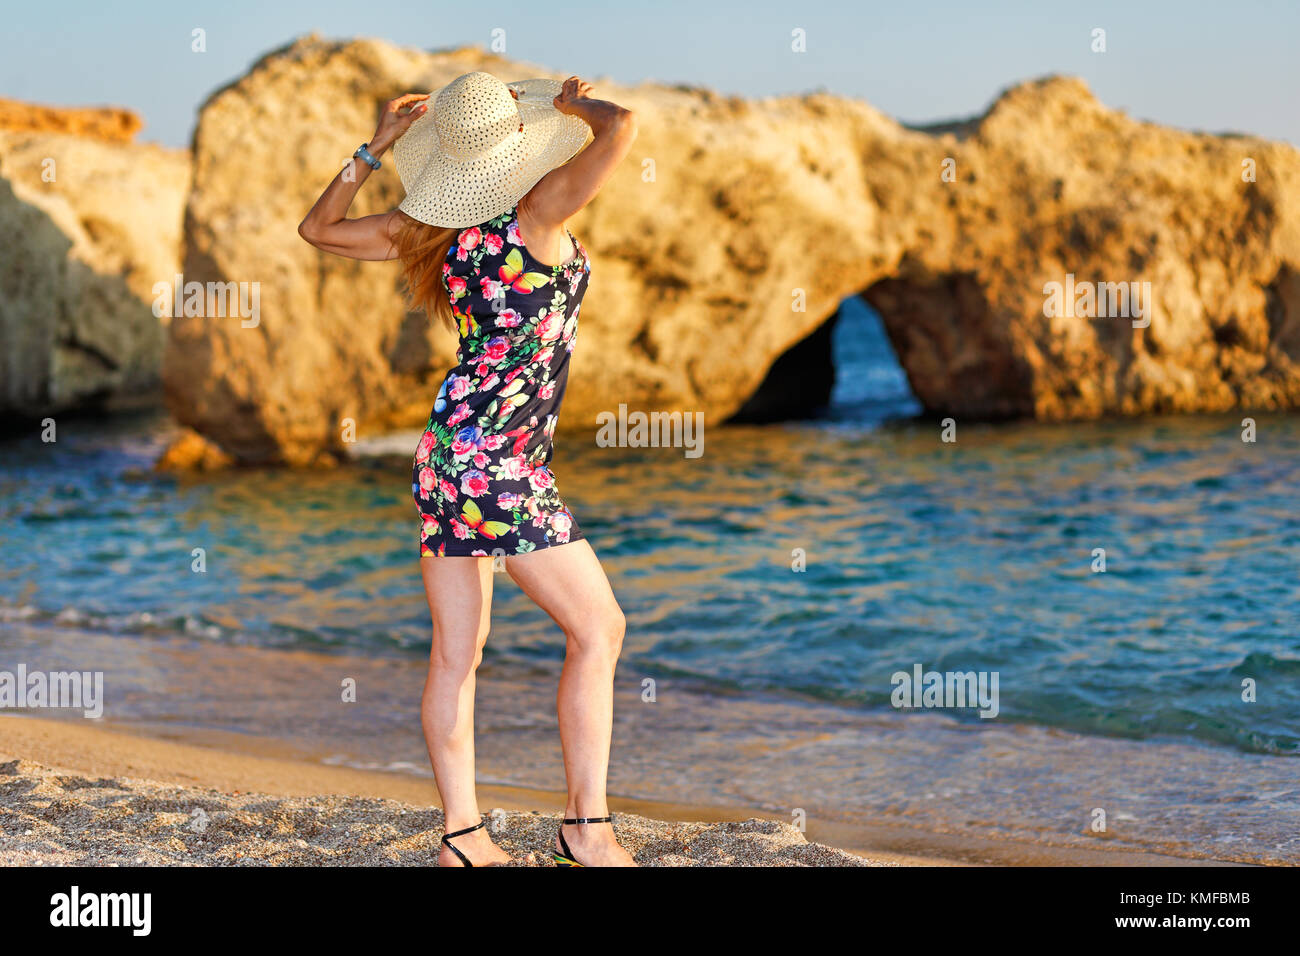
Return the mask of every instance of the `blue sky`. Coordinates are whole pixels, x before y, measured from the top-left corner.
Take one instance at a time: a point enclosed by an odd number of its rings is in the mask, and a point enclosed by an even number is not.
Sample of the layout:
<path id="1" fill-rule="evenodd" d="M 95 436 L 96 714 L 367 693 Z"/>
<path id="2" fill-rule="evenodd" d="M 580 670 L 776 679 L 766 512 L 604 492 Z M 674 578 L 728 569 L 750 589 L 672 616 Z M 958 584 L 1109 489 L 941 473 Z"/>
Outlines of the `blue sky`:
<path id="1" fill-rule="evenodd" d="M 1300 55 L 1300 2 L 1253 0 L 1219 3 L 1155 0 L 1085 3 L 990 0 L 983 2 L 705 2 L 594 0 L 516 3 L 313 0 L 309 2 L 218 2 L 46 0 L 6 7 L 0 95 L 59 105 L 123 104 L 140 112 L 147 123 L 141 138 L 176 146 L 188 145 L 197 107 L 211 91 L 243 73 L 263 53 L 313 30 L 329 37 L 374 36 L 417 48 L 488 44 L 495 28 L 506 29 L 507 55 L 591 79 L 633 83 L 645 80 L 708 86 L 728 94 L 756 96 L 824 90 L 860 98 L 907 122 L 926 122 L 980 113 L 1001 89 L 1017 81 L 1055 72 L 1083 76 L 1102 102 L 1139 117 L 1183 128 L 1251 133 L 1300 144 Z M 191 53 L 190 32 L 196 26 L 207 31 L 207 53 Z M 790 53 L 791 29 L 807 30 L 808 53 Z M 1090 33 L 1096 26 L 1107 30 L 1107 53 L 1092 53 Z"/>

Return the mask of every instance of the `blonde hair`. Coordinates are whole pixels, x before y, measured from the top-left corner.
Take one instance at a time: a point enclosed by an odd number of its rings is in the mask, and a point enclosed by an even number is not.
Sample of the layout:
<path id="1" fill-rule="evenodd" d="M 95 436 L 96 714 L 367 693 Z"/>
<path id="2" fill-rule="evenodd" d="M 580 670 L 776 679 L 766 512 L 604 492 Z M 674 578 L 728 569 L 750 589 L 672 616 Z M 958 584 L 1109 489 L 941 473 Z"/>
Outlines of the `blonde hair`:
<path id="1" fill-rule="evenodd" d="M 457 331 L 458 312 L 453 306 L 443 273 L 446 256 L 460 230 L 455 227 L 441 227 L 425 224 L 397 210 L 401 223 L 392 240 L 401 263 L 404 291 L 410 308 L 425 310 L 430 319 L 439 318 L 453 334 Z"/>

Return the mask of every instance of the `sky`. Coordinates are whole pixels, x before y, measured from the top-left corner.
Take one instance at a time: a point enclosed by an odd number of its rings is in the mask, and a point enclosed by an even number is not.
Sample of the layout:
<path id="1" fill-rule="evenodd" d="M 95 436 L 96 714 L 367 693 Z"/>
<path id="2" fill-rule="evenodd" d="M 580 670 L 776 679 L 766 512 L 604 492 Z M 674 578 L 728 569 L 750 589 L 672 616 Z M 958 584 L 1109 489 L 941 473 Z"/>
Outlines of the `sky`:
<path id="1" fill-rule="evenodd" d="M 318 0 L 226 0 L 124 0 L 109 5 L 99 0 L 7 4 L 0 53 L 0 96 L 54 105 L 117 105 L 132 108 L 146 120 L 141 140 L 188 146 L 199 106 L 209 93 L 243 74 L 263 54 L 311 31 L 335 39 L 369 36 L 420 49 L 490 44 L 494 30 L 505 30 L 507 56 L 591 80 L 599 97 L 601 79 L 630 84 L 645 80 L 710 87 L 728 95 L 769 96 L 822 90 L 861 99 L 907 123 L 926 123 L 978 115 L 1007 85 L 1052 73 L 1082 76 L 1102 103 L 1140 118 L 1195 131 L 1248 133 L 1300 144 L 1300 0 L 1065 2 L 1046 0 L 794 2 L 571 0 L 555 3 Z M 191 31 L 198 26 L 206 32 L 206 53 L 191 52 Z M 791 32 L 806 31 L 807 52 L 791 52 Z M 1106 52 L 1093 52 L 1093 30 L 1104 29 Z"/>

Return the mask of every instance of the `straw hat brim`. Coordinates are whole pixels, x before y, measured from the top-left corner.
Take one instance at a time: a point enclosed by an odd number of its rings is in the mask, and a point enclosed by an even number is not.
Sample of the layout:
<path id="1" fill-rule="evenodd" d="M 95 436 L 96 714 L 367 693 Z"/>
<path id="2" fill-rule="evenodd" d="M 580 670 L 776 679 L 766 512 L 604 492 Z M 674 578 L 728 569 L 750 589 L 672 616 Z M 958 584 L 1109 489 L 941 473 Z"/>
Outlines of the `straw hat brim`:
<path id="1" fill-rule="evenodd" d="M 489 221 L 507 212 L 549 171 L 567 162 L 585 146 L 593 133 L 583 119 L 558 111 L 551 102 L 562 90 L 562 82 L 544 78 L 535 78 L 506 84 L 518 93 L 516 103 L 523 126 L 522 135 L 512 137 L 482 156 L 462 161 L 451 160 L 440 147 L 432 109 L 437 93 L 429 94 L 430 111 L 415 121 L 393 146 L 394 163 L 407 194 L 397 208 L 416 220 L 435 226 L 464 228 Z"/>

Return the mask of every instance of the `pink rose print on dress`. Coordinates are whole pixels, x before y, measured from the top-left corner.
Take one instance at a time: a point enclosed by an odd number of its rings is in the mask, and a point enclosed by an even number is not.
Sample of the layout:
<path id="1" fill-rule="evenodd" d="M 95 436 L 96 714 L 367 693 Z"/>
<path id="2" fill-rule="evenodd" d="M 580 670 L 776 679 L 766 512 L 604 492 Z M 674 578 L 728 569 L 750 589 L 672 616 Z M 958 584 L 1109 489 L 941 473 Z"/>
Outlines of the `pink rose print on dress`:
<path id="1" fill-rule="evenodd" d="M 449 426 L 455 426 L 472 414 L 472 410 L 467 403 L 461 403 L 447 420 L 446 424 Z"/>
<path id="2" fill-rule="evenodd" d="M 554 483 L 553 478 L 549 470 L 544 465 L 540 465 L 533 468 L 528 476 L 529 484 L 535 492 L 542 492 L 552 487 Z"/>
<path id="3" fill-rule="evenodd" d="M 426 431 L 422 436 L 421 440 L 417 449 L 416 457 L 418 461 L 423 461 L 427 459 L 432 451 L 437 439 L 431 431 Z"/>
<path id="4" fill-rule="evenodd" d="M 561 333 L 565 319 L 563 313 L 557 312 L 549 312 L 539 322 L 536 328 L 537 335 L 544 342 L 554 341 Z"/>
<path id="5" fill-rule="evenodd" d="M 471 252 L 479 245 L 482 235 L 478 226 L 465 229 L 459 234 L 457 240 L 457 258 L 462 261 L 466 260 Z"/>
<path id="6" fill-rule="evenodd" d="M 488 477 L 478 470 L 472 470 L 463 474 L 461 482 L 461 491 L 472 498 L 481 496 L 487 493 L 489 484 Z"/>
<path id="7" fill-rule="evenodd" d="M 457 459 L 469 458 L 483 446 L 483 429 L 477 426 L 467 426 L 457 432 L 451 444 L 451 451 Z"/>
<path id="8" fill-rule="evenodd" d="M 474 390 L 471 379 L 467 376 L 459 375 L 453 375 L 450 379 L 450 385 L 448 396 L 450 400 L 459 402 Z"/>
<path id="9" fill-rule="evenodd" d="M 498 477 L 503 480 L 517 480 L 527 477 L 532 473 L 532 469 L 525 459 L 519 456 L 504 459 L 500 464 Z"/>
<path id="10" fill-rule="evenodd" d="M 498 336 L 490 340 L 485 347 L 482 358 L 484 362 L 494 365 L 499 364 L 506 356 L 507 351 L 510 345 L 510 340 L 502 336 Z"/>

